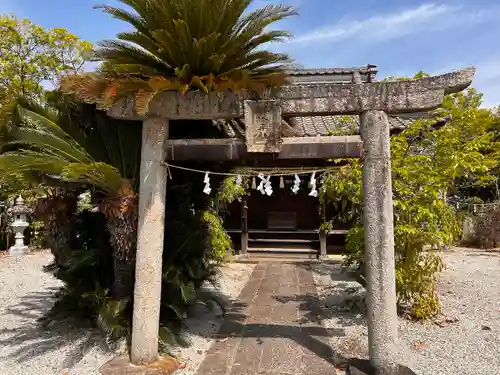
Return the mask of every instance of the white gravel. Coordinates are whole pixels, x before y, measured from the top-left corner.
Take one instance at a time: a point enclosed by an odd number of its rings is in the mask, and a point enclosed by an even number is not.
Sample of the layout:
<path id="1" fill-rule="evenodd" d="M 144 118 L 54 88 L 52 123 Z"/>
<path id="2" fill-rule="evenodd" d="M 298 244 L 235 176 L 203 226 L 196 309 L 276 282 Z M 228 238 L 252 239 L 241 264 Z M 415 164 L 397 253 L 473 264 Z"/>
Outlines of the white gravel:
<path id="1" fill-rule="evenodd" d="M 438 291 L 442 307 L 442 315 L 432 321 L 420 323 L 399 319 L 399 334 L 402 352 L 402 362 L 407 365 L 419 375 L 445 375 L 458 374 L 477 375 L 498 373 L 500 369 L 500 253 L 477 250 L 457 249 L 443 253 L 447 268 L 441 277 L 438 286 Z M 339 265 L 318 265 L 315 269 L 315 278 L 325 314 L 324 325 L 328 328 L 340 328 L 345 330 L 346 337 L 331 337 L 331 343 L 338 352 L 348 357 L 367 357 L 367 330 L 364 315 L 345 312 L 339 313 L 339 305 L 345 298 L 345 290 L 350 287 L 360 287 L 356 282 L 347 280 L 340 272 Z"/>
<path id="2" fill-rule="evenodd" d="M 42 271 L 42 267 L 52 260 L 50 252 L 44 251 L 20 257 L 0 257 L 0 375 L 63 375 L 66 371 L 71 375 L 98 375 L 100 366 L 113 357 L 95 332 L 72 330 L 54 326 L 50 331 L 42 331 L 35 320 L 49 310 L 53 302 L 53 294 L 61 285 L 58 280 Z M 177 352 L 180 358 L 186 362 L 186 367 L 177 373 L 181 375 L 194 374 L 199 366 L 212 342 L 212 334 L 217 331 L 221 322 L 216 311 L 212 312 L 206 310 L 197 312 L 203 319 L 190 319 L 188 323 L 192 333 L 191 337 L 192 345 L 187 348 L 181 348 Z M 249 264 L 231 264 L 223 267 L 219 290 L 230 299 L 236 298 L 248 279 L 255 265 Z"/>

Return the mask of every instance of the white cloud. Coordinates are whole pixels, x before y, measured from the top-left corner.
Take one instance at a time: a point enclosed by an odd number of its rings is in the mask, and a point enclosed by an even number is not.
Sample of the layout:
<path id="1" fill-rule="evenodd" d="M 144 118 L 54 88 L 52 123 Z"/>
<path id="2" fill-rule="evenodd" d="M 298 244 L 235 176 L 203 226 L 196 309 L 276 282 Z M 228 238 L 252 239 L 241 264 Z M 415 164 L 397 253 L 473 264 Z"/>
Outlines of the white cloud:
<path id="1" fill-rule="evenodd" d="M 347 39 L 360 38 L 360 39 L 385 40 L 393 39 L 425 30 L 447 29 L 456 25 L 477 23 L 489 18 L 498 17 L 500 8 L 486 9 L 472 12 L 461 7 L 443 4 L 428 3 L 401 11 L 375 15 L 361 20 L 350 20 L 342 19 L 334 24 L 322 27 L 296 37 L 290 43 L 321 42 L 336 42 Z"/>

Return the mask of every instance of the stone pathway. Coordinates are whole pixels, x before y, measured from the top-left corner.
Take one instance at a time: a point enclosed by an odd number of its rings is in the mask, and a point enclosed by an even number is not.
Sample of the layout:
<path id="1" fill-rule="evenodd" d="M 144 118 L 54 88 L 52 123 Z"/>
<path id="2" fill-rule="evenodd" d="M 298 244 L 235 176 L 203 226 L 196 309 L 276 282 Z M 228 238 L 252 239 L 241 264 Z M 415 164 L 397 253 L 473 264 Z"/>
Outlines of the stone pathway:
<path id="1" fill-rule="evenodd" d="M 207 354 L 198 371 L 198 375 L 252 375 L 256 374 L 275 375 L 330 375 L 335 374 L 334 363 L 335 354 L 328 343 L 328 336 L 333 335 L 344 335 L 343 330 L 329 331 L 321 326 L 319 317 L 320 313 L 317 309 L 317 293 L 312 273 L 308 266 L 303 264 L 260 263 L 256 267 L 238 299 L 228 312 L 225 321 L 218 334 L 217 340 Z"/>

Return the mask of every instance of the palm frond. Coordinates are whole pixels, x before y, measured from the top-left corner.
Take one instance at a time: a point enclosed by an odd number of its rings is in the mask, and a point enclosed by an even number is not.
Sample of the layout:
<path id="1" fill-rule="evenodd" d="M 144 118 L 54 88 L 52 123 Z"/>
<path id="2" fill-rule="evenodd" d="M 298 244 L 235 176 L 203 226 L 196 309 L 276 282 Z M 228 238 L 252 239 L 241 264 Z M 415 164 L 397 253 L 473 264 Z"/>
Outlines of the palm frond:
<path id="1" fill-rule="evenodd" d="M 282 41 L 292 35 L 288 31 L 267 29 L 275 23 L 298 13 L 293 7 L 286 5 L 269 5 L 247 13 L 252 0 L 182 0 L 174 1 L 118 0 L 132 11 L 103 5 L 96 6 L 115 18 L 128 23 L 133 27 L 133 31 L 118 34 L 116 40 L 106 40 L 100 43 L 97 55 L 102 62 L 102 70 L 91 75 L 67 78 L 63 85 L 64 89 L 80 95 L 83 100 L 96 103 L 103 108 L 107 108 L 125 95 L 140 93 L 138 112 L 144 113 L 151 98 L 159 92 L 167 90 L 185 91 L 190 90 L 259 90 L 263 88 L 282 85 L 287 82 L 284 71 L 292 63 L 288 55 L 270 52 L 262 48 L 269 43 Z M 162 87 L 153 87 L 152 82 L 157 77 L 164 78 Z"/>
<path id="2" fill-rule="evenodd" d="M 122 127 L 111 120 L 108 125 L 103 118 L 95 114 L 95 109 L 91 112 L 92 116 L 91 123 L 79 128 L 73 126 L 71 113 L 77 106 L 65 102 L 65 111 L 61 112 L 54 109 L 21 99 L 4 112 L 10 122 L 2 127 L 2 140 L 0 152 L 0 168 L 4 173 L 23 176 L 27 179 L 33 179 L 60 186 L 73 186 L 78 183 L 82 186 L 92 186 L 114 199 L 122 195 L 128 196 L 133 193 L 124 190 L 124 186 L 130 186 L 129 179 L 135 182 L 138 174 L 139 146 L 136 141 L 138 136 L 129 137 L 136 130 L 129 127 Z M 71 133 L 79 136 L 77 141 L 64 129 L 71 129 Z M 88 153 L 87 148 L 93 151 L 94 156 Z M 26 107 L 20 106 L 22 102 Z M 101 160 L 112 163 L 107 164 Z"/>
<path id="3" fill-rule="evenodd" d="M 59 157 L 38 151 L 24 150 L 19 151 L 13 151 L 0 154 L 0 169 L 5 173 L 16 173 L 39 172 L 51 175 L 59 174 L 62 169 L 69 164 L 68 161 Z"/>
<path id="4" fill-rule="evenodd" d="M 122 177 L 117 169 L 114 167 L 105 163 L 99 162 L 94 162 L 92 163 L 70 163 L 63 168 L 60 173 L 62 178 L 69 181 L 80 182 L 96 186 L 96 187 L 101 189 L 105 193 L 112 196 L 118 195 L 123 184 Z"/>

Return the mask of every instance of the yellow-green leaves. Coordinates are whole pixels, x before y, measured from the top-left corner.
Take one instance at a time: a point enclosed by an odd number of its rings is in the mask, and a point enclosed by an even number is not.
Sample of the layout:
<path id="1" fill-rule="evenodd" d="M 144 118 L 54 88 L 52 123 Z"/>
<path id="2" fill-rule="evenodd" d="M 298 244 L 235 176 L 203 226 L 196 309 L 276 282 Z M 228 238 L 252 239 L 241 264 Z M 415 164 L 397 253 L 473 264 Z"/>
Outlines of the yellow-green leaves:
<path id="1" fill-rule="evenodd" d="M 429 318 L 439 312 L 439 303 L 435 290 L 435 282 L 443 266 L 440 256 L 431 250 L 453 242 L 457 238 L 461 230 L 455 211 L 445 200 L 444 194 L 453 194 L 462 189 L 462 185 L 483 187 L 494 186 L 498 180 L 500 140 L 500 117 L 493 111 L 481 108 L 481 95 L 473 89 L 446 97 L 443 110 L 431 118 L 416 121 L 400 134 L 391 138 L 391 151 L 394 215 L 394 236 L 396 256 L 396 280 L 399 304 L 412 316 L 419 319 Z M 328 222 L 336 224 L 333 220 L 345 224 L 357 219 L 354 227 L 347 235 L 347 265 L 362 267 L 364 260 L 364 242 L 361 218 L 362 178 L 359 162 L 350 160 L 348 164 L 326 176 L 320 198 L 327 206 L 327 211 L 334 217 L 327 217 Z M 437 121 L 448 115 L 452 118 L 442 127 L 436 126 Z"/>
<path id="2" fill-rule="evenodd" d="M 81 40 L 63 28 L 46 29 L 36 25 L 26 19 L 18 19 L 12 16 L 0 15 L 0 105 L 9 99 L 21 96 L 32 97 L 42 94 L 43 86 L 46 82 L 57 86 L 60 76 L 72 75 L 81 72 L 85 63 L 93 56 L 92 44 Z"/>

